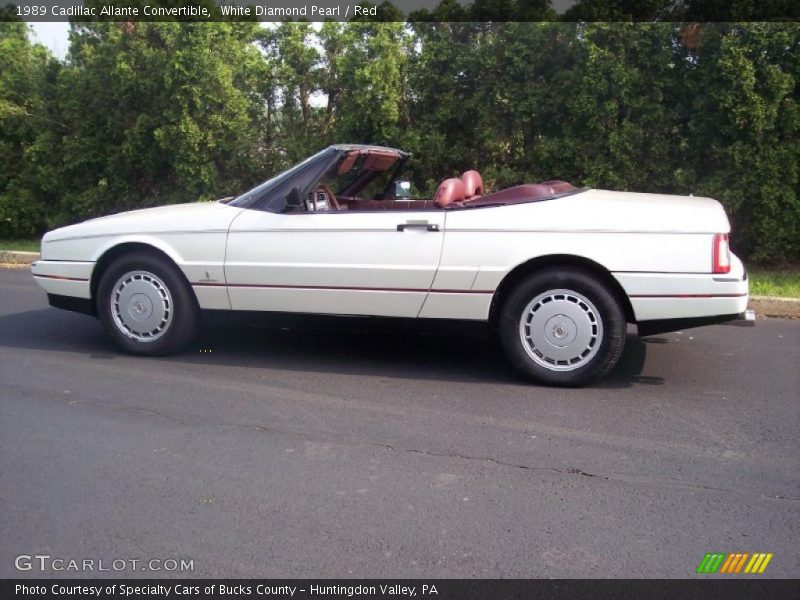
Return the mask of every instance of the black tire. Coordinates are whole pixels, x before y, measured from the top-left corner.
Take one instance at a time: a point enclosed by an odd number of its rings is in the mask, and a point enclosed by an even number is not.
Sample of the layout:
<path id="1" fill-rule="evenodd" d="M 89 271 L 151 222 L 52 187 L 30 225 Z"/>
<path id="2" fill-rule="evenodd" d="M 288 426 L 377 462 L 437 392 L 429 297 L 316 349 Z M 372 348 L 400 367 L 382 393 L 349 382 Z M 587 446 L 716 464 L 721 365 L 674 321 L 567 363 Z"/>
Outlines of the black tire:
<path id="1" fill-rule="evenodd" d="M 172 262 L 154 253 L 136 252 L 121 256 L 112 262 L 102 275 L 98 284 L 96 306 L 98 317 L 114 341 L 126 352 L 139 355 L 160 356 L 179 351 L 195 339 L 200 329 L 200 310 L 195 296 L 184 276 Z M 135 322 L 134 312 L 141 313 L 143 319 L 148 316 L 148 306 L 150 320 L 140 325 Z M 126 321 L 143 331 L 126 330 Z M 125 275 L 137 273 L 141 275 L 126 278 L 126 284 L 120 281 Z M 140 286 L 144 293 L 136 293 L 136 288 L 130 285 Z M 126 298 L 124 307 L 119 304 L 124 293 Z M 112 305 L 112 294 L 118 302 Z M 151 322 L 157 325 L 149 326 Z"/>
<path id="2" fill-rule="evenodd" d="M 627 326 L 624 312 L 615 296 L 600 279 L 576 268 L 548 268 L 536 272 L 523 280 L 513 289 L 501 308 L 499 329 L 502 345 L 511 363 L 527 377 L 543 384 L 570 387 L 587 385 L 605 376 L 619 360 L 625 344 Z"/>

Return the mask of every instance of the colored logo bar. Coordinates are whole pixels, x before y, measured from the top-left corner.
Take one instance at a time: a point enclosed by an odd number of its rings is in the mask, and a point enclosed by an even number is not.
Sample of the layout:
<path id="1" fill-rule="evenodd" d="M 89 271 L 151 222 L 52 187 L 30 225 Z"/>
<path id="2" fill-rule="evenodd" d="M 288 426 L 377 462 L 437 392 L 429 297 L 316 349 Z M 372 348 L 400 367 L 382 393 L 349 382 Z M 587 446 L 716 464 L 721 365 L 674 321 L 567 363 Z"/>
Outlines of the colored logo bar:
<path id="1" fill-rule="evenodd" d="M 743 573 L 746 574 L 760 574 L 765 572 L 767 566 L 773 557 L 773 553 L 707 553 L 697 568 L 696 573 L 701 574 L 712 574 L 716 573 L 735 574 Z"/>

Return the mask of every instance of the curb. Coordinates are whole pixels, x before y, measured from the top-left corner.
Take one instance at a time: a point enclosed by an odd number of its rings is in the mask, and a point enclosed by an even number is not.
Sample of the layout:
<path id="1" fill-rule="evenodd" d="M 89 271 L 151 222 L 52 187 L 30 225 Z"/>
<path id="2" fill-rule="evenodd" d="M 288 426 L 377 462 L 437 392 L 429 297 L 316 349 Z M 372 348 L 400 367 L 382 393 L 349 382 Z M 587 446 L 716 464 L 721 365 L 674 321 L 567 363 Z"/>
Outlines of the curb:
<path id="1" fill-rule="evenodd" d="M 796 298 L 792 298 L 765 296 L 751 296 L 748 307 L 754 310 L 758 316 L 800 319 L 800 299 Z"/>
<path id="2" fill-rule="evenodd" d="M 750 300 L 766 302 L 793 303 L 800 303 L 800 298 L 787 297 L 769 296 L 754 295 L 750 295 Z"/>
<path id="3" fill-rule="evenodd" d="M 36 252 L 11 251 L 9 250 L 0 250 L 0 263 L 23 265 L 30 264 L 34 262 L 40 258 L 40 253 Z"/>

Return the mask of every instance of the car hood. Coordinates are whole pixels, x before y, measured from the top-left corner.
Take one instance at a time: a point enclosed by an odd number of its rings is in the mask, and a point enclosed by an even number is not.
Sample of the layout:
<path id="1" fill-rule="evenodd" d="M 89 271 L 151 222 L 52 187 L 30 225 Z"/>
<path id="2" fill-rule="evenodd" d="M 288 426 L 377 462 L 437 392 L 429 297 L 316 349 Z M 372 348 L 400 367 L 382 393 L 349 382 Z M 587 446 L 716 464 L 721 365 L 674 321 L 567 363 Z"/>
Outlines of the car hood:
<path id="1" fill-rule="evenodd" d="M 232 207 L 220 202 L 203 202 L 172 205 L 130 211 L 93 219 L 84 222 L 54 230 L 46 234 L 43 239 L 44 243 L 74 238 L 110 236 L 126 234 L 144 234 L 182 232 L 204 232 L 227 231 L 232 221 L 243 209 Z"/>

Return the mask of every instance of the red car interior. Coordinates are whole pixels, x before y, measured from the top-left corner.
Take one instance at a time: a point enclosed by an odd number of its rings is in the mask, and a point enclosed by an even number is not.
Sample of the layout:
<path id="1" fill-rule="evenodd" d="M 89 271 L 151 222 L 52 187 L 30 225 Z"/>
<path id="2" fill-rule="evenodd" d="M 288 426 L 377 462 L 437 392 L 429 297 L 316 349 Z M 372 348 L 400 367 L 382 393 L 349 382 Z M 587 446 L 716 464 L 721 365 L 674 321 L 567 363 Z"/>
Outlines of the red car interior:
<path id="1" fill-rule="evenodd" d="M 465 189 L 465 198 L 467 201 L 483 194 L 483 182 L 479 173 L 474 170 L 470 170 L 463 173 L 460 180 L 464 183 Z"/>
<path id="2" fill-rule="evenodd" d="M 439 208 L 445 208 L 454 203 L 463 201 L 465 197 L 465 186 L 461 179 L 455 178 L 445 179 L 439 186 L 434 197 L 434 204 Z"/>
<path id="3" fill-rule="evenodd" d="M 460 178 L 447 178 L 439 185 L 432 200 L 386 199 L 382 200 L 362 199 L 351 193 L 354 188 L 361 188 L 359 177 L 336 197 L 331 196 L 334 210 L 365 211 L 390 210 L 450 209 L 512 204 L 528 202 L 572 192 L 577 189 L 568 182 L 555 180 L 534 184 L 523 184 L 486 194 L 480 173 L 474 169 L 463 173 Z M 359 151 L 350 152 L 342 162 L 337 170 L 338 174 L 346 173 L 354 167 L 358 157 L 367 154 L 360 168 L 366 171 L 385 171 L 393 167 L 400 157 L 395 153 L 371 150 L 367 152 Z"/>

